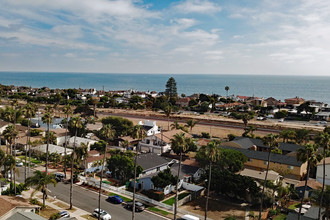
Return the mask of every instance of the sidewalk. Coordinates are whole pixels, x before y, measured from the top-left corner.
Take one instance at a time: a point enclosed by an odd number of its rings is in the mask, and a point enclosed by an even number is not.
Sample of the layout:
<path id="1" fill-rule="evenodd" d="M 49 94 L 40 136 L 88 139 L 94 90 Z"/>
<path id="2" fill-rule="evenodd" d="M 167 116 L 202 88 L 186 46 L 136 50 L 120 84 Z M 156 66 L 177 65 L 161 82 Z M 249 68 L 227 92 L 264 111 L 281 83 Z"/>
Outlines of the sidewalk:
<path id="1" fill-rule="evenodd" d="M 93 219 L 95 218 L 91 217 L 91 213 L 85 211 L 81 209 L 74 206 L 72 210 L 69 210 L 69 204 L 66 203 L 60 200 L 53 198 L 55 197 L 48 196 L 48 197 L 46 200 L 46 206 L 48 206 L 58 211 L 63 211 L 65 210 L 69 212 L 70 213 L 70 217 L 74 217 L 79 220 Z M 23 191 L 22 194 L 25 199 L 29 200 L 32 192 L 33 192 L 33 189 L 29 189 L 28 191 Z M 42 193 L 38 191 L 34 194 L 33 198 L 37 198 L 39 202 L 43 203 L 42 202 Z M 89 218 L 87 217 L 88 215 L 89 217 Z"/>

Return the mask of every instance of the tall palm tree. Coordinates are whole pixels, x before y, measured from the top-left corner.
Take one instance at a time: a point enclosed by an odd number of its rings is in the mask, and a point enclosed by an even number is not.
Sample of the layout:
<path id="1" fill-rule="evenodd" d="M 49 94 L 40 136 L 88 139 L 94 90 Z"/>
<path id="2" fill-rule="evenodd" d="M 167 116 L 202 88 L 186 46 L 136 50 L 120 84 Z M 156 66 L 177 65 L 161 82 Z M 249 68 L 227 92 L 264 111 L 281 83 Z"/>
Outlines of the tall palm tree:
<path id="1" fill-rule="evenodd" d="M 99 137 L 103 140 L 107 142 L 108 145 L 114 138 L 116 133 L 116 131 L 112 128 L 111 124 L 105 124 L 107 125 L 103 125 L 103 126 L 99 132 Z M 106 152 L 107 146 L 105 146 L 103 150 L 103 154 L 104 154 L 102 163 L 101 168 L 100 182 L 99 189 L 98 205 L 99 211 L 101 208 L 101 194 L 102 186 L 103 172 L 105 164 L 106 156 Z M 99 214 L 98 219 L 100 220 L 100 216 Z"/>
<path id="2" fill-rule="evenodd" d="M 134 160 L 134 176 L 133 193 L 133 201 L 132 216 L 132 220 L 136 219 L 135 218 L 135 203 L 136 185 L 136 181 L 137 165 L 138 147 L 138 145 L 137 144 Z M 134 139 L 138 139 L 139 141 L 143 139 L 145 135 L 145 133 L 142 127 L 143 126 L 137 125 L 135 126 L 134 126 L 132 130 L 131 137 Z"/>
<path id="3" fill-rule="evenodd" d="M 50 124 L 54 123 L 53 122 L 53 115 L 52 115 L 54 110 L 53 110 L 52 106 L 46 106 L 45 111 L 45 113 L 42 118 L 42 122 L 46 124 L 47 124 L 47 139 L 46 154 L 46 158 L 45 171 L 47 174 L 48 170 L 48 166 L 49 146 L 50 128 Z"/>
<path id="4" fill-rule="evenodd" d="M 226 94 L 226 101 L 229 102 L 227 101 L 228 97 L 228 92 L 230 88 L 228 87 L 230 86 L 225 86 Z"/>
<path id="5" fill-rule="evenodd" d="M 267 165 L 265 178 L 264 180 L 262 192 L 261 199 L 260 207 L 259 212 L 259 220 L 261 219 L 262 211 L 263 207 L 264 193 L 266 185 L 269 168 L 270 161 L 271 151 L 278 148 L 279 146 L 279 144 L 277 140 L 278 136 L 277 135 L 269 134 L 262 139 L 264 145 L 268 146 L 268 152 Z"/>
<path id="6" fill-rule="evenodd" d="M 301 198 L 301 203 L 299 208 L 298 219 L 299 220 L 300 220 L 301 216 L 301 211 L 305 194 L 307 187 L 308 180 L 309 178 L 310 168 L 315 167 L 317 163 L 321 160 L 322 156 L 318 153 L 318 146 L 313 144 L 307 144 L 302 148 L 298 149 L 297 154 L 297 160 L 303 163 L 307 162 L 307 172 L 305 181 L 305 185 Z"/>
<path id="7" fill-rule="evenodd" d="M 29 143 L 30 143 L 30 139 L 31 135 L 30 132 L 31 122 L 31 118 L 35 115 L 37 110 L 36 105 L 30 102 L 29 102 L 24 106 L 23 111 L 23 113 L 25 118 L 28 119 L 28 131 L 27 140 L 25 148 L 25 164 L 24 169 L 25 171 L 24 176 L 24 180 L 26 180 L 27 176 L 27 152 L 29 152 L 28 172 L 28 173 L 30 176 L 31 158 L 31 151 Z"/>
<path id="8" fill-rule="evenodd" d="M 325 175 L 326 164 L 325 160 L 326 156 L 326 152 L 327 152 L 330 146 L 330 134 L 325 132 L 321 132 L 316 139 L 316 144 L 317 142 L 318 146 L 323 148 L 323 175 L 322 190 L 320 198 L 320 203 L 318 215 L 318 219 L 320 219 L 321 215 L 321 210 L 323 203 L 324 192 L 325 186 L 325 179 L 326 173 Z"/>
<path id="9" fill-rule="evenodd" d="M 212 163 L 213 163 L 217 162 L 220 158 L 221 153 L 218 143 L 219 145 L 219 143 L 211 141 L 212 142 L 209 142 L 207 146 L 204 148 L 205 152 L 204 152 L 206 157 L 209 161 L 209 170 L 208 187 L 206 200 L 205 211 L 205 220 L 207 220 L 208 203 L 209 197 L 210 187 L 211 181 Z"/>
<path id="10" fill-rule="evenodd" d="M 295 131 L 295 140 L 297 144 L 307 144 L 310 139 L 310 132 L 312 131 L 304 129 L 303 129 L 299 129 Z"/>
<path id="11" fill-rule="evenodd" d="M 26 180 L 26 185 L 29 186 L 35 186 L 35 189 L 32 195 L 30 196 L 32 197 L 36 191 L 41 191 L 43 194 L 43 207 L 45 207 L 45 201 L 47 194 L 47 185 L 49 184 L 53 184 L 55 187 L 56 185 L 55 175 L 53 174 L 49 174 L 46 172 L 42 172 L 38 170 L 37 170 L 35 171 L 34 172 L 34 176 L 28 177 Z"/>
<path id="12" fill-rule="evenodd" d="M 82 143 L 81 142 L 80 147 L 76 148 L 75 154 L 76 156 L 77 163 L 80 164 L 82 163 L 85 169 L 87 169 L 86 160 L 88 156 L 88 144 L 84 143 Z"/>
<path id="13" fill-rule="evenodd" d="M 169 104 L 166 106 L 165 106 L 163 110 L 165 115 L 166 115 L 168 123 L 168 130 L 170 130 L 169 119 L 171 114 L 173 110 L 173 107 Z"/>
<path id="14" fill-rule="evenodd" d="M 75 129 L 75 133 L 73 147 L 73 151 L 71 157 L 71 170 L 70 193 L 70 209 L 72 209 L 73 205 L 72 199 L 73 195 L 73 178 L 74 160 L 76 149 L 76 138 L 78 130 L 82 128 L 83 127 L 81 117 L 79 116 L 78 116 L 71 118 L 70 122 L 71 126 L 71 127 Z"/>
<path id="15" fill-rule="evenodd" d="M 182 127 L 181 126 L 178 121 L 174 121 L 170 126 L 172 131 L 173 130 L 176 129 L 174 130 L 178 130 Z"/>
<path id="16" fill-rule="evenodd" d="M 187 126 L 190 130 L 190 132 L 191 134 L 193 127 L 199 122 L 194 120 L 195 119 L 189 119 L 186 123 L 186 128 Z"/>
<path id="17" fill-rule="evenodd" d="M 69 120 L 69 116 L 73 113 L 72 108 L 70 104 L 66 104 L 62 110 L 66 117 L 66 123 L 65 138 L 64 149 L 65 147 L 64 152 L 66 157 L 67 153 L 67 137 Z M 67 168 L 66 164 L 64 164 L 64 177 L 66 180 L 66 172 Z"/>
<path id="18" fill-rule="evenodd" d="M 9 155 L 7 154 L 4 161 L 5 172 L 7 175 L 8 178 L 8 171 L 11 171 L 11 177 L 10 179 L 12 184 L 13 173 L 12 170 L 13 170 L 16 164 L 16 163 L 15 159 L 13 155 Z M 12 185 L 11 183 L 10 186 Z"/>
<path id="19" fill-rule="evenodd" d="M 283 140 L 284 143 L 294 139 L 296 135 L 295 131 L 291 129 L 285 129 L 283 130 L 279 133 L 279 136 L 284 139 Z"/>
<path id="20" fill-rule="evenodd" d="M 3 166 L 6 159 L 6 155 L 4 151 L 0 148 L 0 170 L 2 170 L 2 166 Z M 2 193 L 2 187 L 0 187 L 0 196 Z"/>
<path id="21" fill-rule="evenodd" d="M 171 140 L 171 149 L 178 155 L 179 155 L 180 160 L 179 158 L 178 176 L 176 186 L 175 206 L 174 209 L 174 220 L 178 219 L 177 218 L 176 214 L 177 216 L 178 198 L 178 192 L 180 177 L 181 168 L 182 156 L 185 152 L 186 153 L 189 148 L 189 144 L 192 142 L 190 138 L 187 138 L 185 137 L 183 132 L 182 132 L 178 134 L 175 134 Z"/>

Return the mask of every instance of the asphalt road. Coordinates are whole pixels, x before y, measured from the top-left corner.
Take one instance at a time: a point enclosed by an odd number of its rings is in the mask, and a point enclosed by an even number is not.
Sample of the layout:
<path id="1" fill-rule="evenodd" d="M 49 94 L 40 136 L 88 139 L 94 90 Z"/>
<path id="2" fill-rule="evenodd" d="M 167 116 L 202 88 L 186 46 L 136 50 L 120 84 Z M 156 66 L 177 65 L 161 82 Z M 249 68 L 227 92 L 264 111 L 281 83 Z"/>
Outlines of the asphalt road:
<path id="1" fill-rule="evenodd" d="M 94 209 L 98 207 L 98 193 L 86 189 L 75 185 L 73 187 L 73 205 L 86 211 L 92 213 Z M 111 215 L 114 220 L 118 219 L 119 220 L 127 220 L 131 219 L 132 214 L 130 210 L 125 209 L 122 204 L 113 204 L 104 200 L 108 197 L 102 195 L 101 200 L 101 209 L 105 210 Z M 63 201 L 69 204 L 70 184 L 66 184 L 59 182 L 55 188 L 52 184 L 48 186 L 49 191 L 49 195 L 54 196 L 58 199 Z M 168 219 L 154 214 L 145 210 L 146 211 L 136 213 L 135 218 L 137 220 L 161 220 Z M 24 167 L 19 168 L 20 172 L 20 177 L 16 177 L 19 182 L 24 182 Z"/>

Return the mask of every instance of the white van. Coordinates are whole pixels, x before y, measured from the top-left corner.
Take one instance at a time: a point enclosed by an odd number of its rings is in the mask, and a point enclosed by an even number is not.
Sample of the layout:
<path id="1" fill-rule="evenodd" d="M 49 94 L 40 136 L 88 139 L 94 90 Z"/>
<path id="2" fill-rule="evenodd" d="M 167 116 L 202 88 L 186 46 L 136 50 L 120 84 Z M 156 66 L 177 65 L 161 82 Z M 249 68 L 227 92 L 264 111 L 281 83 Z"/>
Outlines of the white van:
<path id="1" fill-rule="evenodd" d="M 191 215 L 189 215 L 188 214 L 183 216 L 178 220 L 201 220 L 199 218 Z"/>

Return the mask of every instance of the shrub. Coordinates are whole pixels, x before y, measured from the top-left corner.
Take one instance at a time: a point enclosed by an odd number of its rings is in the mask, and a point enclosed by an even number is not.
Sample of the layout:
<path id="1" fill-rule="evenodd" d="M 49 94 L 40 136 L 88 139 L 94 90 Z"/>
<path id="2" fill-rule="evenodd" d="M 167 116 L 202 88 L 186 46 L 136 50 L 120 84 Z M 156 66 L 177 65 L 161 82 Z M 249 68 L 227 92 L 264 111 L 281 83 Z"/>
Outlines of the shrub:
<path id="1" fill-rule="evenodd" d="M 38 129 L 32 129 L 31 128 L 30 133 L 32 137 L 37 136 L 39 136 L 42 131 Z"/>
<path id="2" fill-rule="evenodd" d="M 50 220 L 55 220 L 60 218 L 61 217 L 59 213 L 55 213 L 51 215 L 49 219 Z"/>
<path id="3" fill-rule="evenodd" d="M 236 217 L 232 216 L 225 218 L 225 220 L 236 220 Z"/>
<path id="4" fill-rule="evenodd" d="M 278 212 L 280 211 L 276 210 L 273 209 L 269 211 L 268 214 L 269 217 L 274 216 L 280 213 Z"/>
<path id="5" fill-rule="evenodd" d="M 165 196 L 163 192 L 161 192 L 152 190 L 144 191 L 146 190 L 142 191 L 142 193 L 152 199 L 157 200 L 155 201 L 160 201 L 164 200 Z"/>
<path id="6" fill-rule="evenodd" d="M 25 118 L 21 121 L 21 125 L 24 126 L 28 126 L 28 124 L 29 120 Z"/>
<path id="7" fill-rule="evenodd" d="M 207 132 L 202 132 L 201 135 L 202 133 L 202 138 L 205 138 L 209 139 L 210 138 L 210 134 Z"/>
<path id="8" fill-rule="evenodd" d="M 232 134 L 228 134 L 227 136 L 229 141 L 231 141 L 235 139 L 236 137 L 236 135 Z"/>

